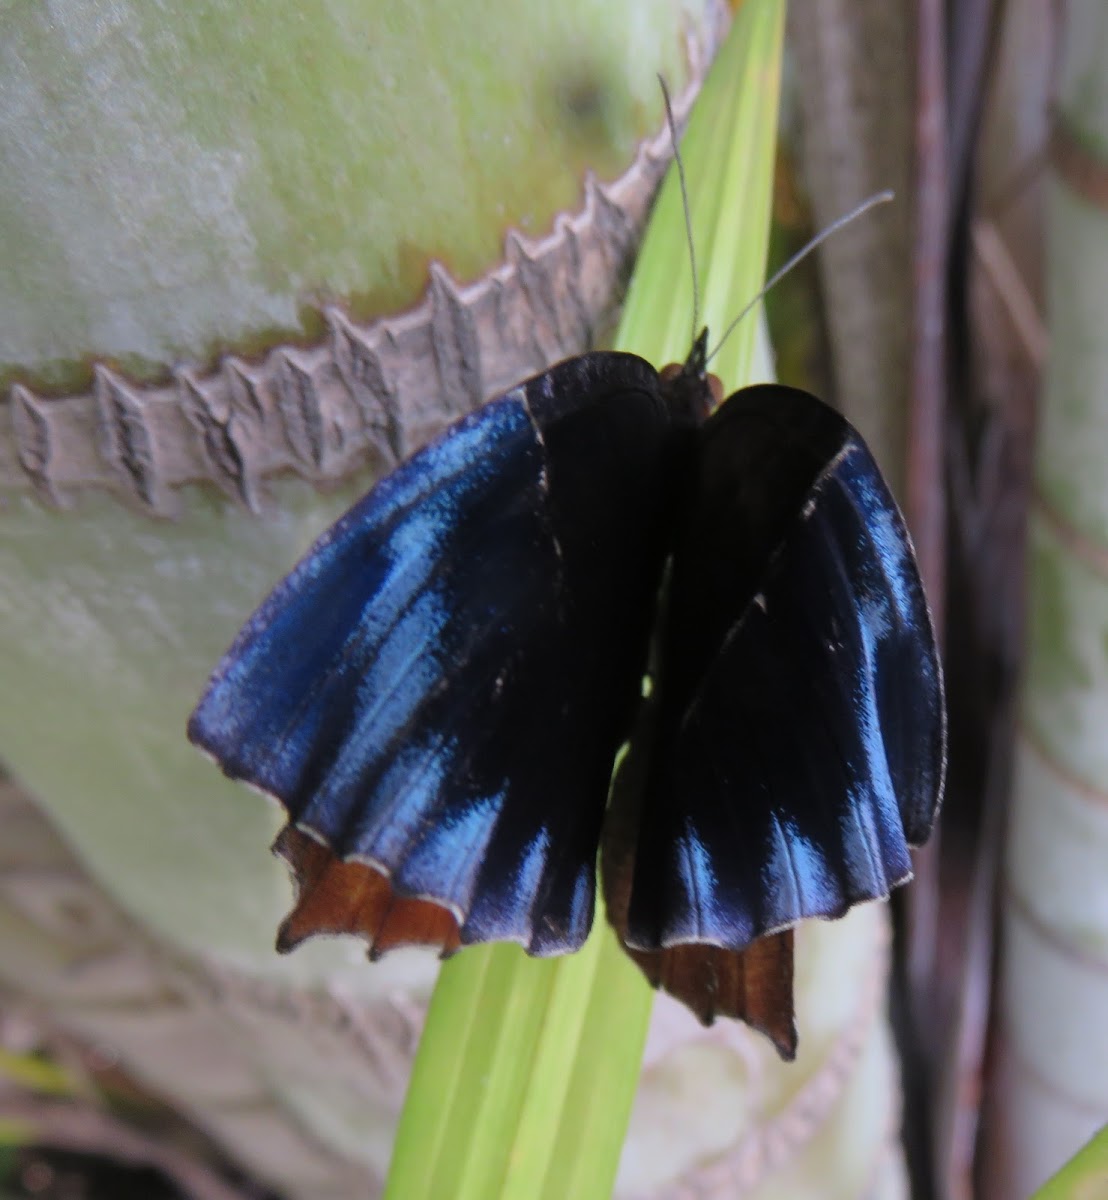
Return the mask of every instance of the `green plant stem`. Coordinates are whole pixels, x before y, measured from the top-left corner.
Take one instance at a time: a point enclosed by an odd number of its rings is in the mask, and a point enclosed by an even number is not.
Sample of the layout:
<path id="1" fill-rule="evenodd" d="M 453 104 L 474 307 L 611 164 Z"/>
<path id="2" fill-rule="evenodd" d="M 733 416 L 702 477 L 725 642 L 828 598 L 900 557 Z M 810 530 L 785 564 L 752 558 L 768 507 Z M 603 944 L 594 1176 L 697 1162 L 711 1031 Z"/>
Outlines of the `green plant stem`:
<path id="1" fill-rule="evenodd" d="M 612 1191 L 641 1063 L 652 994 L 599 913 L 592 935 L 581 953 L 561 960 L 532 961 L 514 946 L 468 948 L 444 967 L 433 998 L 394 1148 L 385 1200 L 488 1200 L 492 1198 L 601 1200 Z M 702 270 L 704 317 L 718 330 L 757 292 L 765 273 L 784 16 L 781 0 L 746 0 L 699 99 L 682 146 L 689 184 L 694 238 Z M 671 171 L 657 203 L 625 308 L 616 346 L 641 353 L 658 365 L 688 354 L 692 300 L 685 231 L 675 173 Z M 754 371 L 757 323 L 753 318 L 737 328 L 713 368 L 733 387 L 749 381 Z"/>

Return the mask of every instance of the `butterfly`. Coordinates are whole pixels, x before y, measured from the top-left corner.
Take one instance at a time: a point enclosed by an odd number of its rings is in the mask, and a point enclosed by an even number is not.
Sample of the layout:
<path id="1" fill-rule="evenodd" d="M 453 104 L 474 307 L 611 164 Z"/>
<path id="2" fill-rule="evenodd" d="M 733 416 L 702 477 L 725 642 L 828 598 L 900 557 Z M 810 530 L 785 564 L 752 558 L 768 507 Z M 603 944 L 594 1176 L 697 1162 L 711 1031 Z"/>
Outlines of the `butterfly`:
<path id="1" fill-rule="evenodd" d="M 810 394 L 777 384 L 742 388 L 716 407 L 702 332 L 684 364 L 660 371 L 633 354 L 591 351 L 550 367 L 469 414 L 382 480 L 326 531 L 248 620 L 219 664 L 188 724 L 188 735 L 230 775 L 277 797 L 290 818 L 275 847 L 294 873 L 299 895 L 277 938 L 284 951 L 314 933 L 361 933 L 373 958 L 399 945 L 428 944 L 447 955 L 468 944 L 509 940 L 542 957 L 577 951 L 592 927 L 599 854 L 609 916 L 625 948 L 653 982 L 681 998 L 703 1021 L 731 1014 L 766 1031 L 786 1058 L 797 1046 L 791 999 L 793 925 L 807 917 L 839 918 L 853 905 L 884 896 L 911 876 L 909 849 L 927 839 L 941 798 L 946 763 L 943 682 L 931 620 L 904 520 L 868 448 L 843 416 Z M 612 788 L 613 764 L 629 742 Z"/>

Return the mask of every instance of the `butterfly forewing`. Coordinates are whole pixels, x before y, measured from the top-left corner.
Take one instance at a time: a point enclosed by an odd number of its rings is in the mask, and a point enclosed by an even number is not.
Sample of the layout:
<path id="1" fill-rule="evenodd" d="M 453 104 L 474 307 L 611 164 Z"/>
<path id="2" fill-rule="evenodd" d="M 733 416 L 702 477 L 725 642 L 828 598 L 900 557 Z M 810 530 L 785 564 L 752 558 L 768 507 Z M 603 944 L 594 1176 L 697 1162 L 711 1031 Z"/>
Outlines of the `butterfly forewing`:
<path id="1" fill-rule="evenodd" d="M 839 916 L 853 903 L 885 895 L 911 872 L 907 847 L 926 836 L 941 792 L 944 736 L 941 682 L 930 621 L 902 520 L 863 442 L 842 418 L 810 396 L 781 386 L 736 392 L 704 427 L 699 469 L 676 544 L 667 622 L 661 643 L 659 728 L 642 820 L 628 919 L 628 943 L 644 951 L 698 942 L 735 949 L 806 916 Z"/>
<path id="2" fill-rule="evenodd" d="M 342 859 L 368 863 L 389 880 L 393 896 L 430 899 L 456 915 L 462 941 L 514 940 L 541 954 L 579 947 L 591 924 L 596 852 L 612 761 L 633 715 L 666 545 L 674 430 L 653 369 L 632 355 L 598 354 L 576 358 L 528 382 L 462 421 L 376 487 L 322 538 L 255 614 L 226 655 L 190 723 L 190 737 L 213 753 L 228 774 L 254 783 L 282 800 L 293 823 Z"/>

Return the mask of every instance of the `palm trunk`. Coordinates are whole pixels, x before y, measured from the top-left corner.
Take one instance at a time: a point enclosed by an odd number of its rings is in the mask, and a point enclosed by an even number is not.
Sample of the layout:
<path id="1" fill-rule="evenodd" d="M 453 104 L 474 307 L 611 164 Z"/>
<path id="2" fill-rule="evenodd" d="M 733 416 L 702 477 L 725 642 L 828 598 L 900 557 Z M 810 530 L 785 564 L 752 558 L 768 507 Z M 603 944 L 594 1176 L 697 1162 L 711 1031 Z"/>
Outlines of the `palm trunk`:
<path id="1" fill-rule="evenodd" d="M 1104 489 L 1108 418 L 1104 314 L 1108 306 L 1108 97 L 1103 66 L 1108 49 L 1108 20 L 1101 4 L 1078 2 L 1067 8 L 1047 202 L 1047 285 L 1051 348 L 1045 383 L 1030 535 L 1030 602 L 1027 668 L 1003 895 L 1003 945 L 984 1175 L 986 1196 L 1026 1195 L 1096 1130 L 1108 1108 L 1108 1047 L 1103 1036 L 1108 993 L 1108 753 L 1103 716 L 1108 688 L 1108 646 L 1103 635 L 1108 608 L 1108 508 Z"/>

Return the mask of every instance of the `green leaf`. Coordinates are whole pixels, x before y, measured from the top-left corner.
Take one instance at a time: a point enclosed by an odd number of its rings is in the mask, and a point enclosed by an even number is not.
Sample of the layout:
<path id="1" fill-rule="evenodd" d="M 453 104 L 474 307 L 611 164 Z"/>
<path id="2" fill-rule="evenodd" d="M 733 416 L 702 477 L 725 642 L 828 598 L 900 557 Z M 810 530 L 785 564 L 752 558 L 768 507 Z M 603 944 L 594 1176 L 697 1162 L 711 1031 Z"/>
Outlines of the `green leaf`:
<path id="1" fill-rule="evenodd" d="M 1106 1125 L 1060 1170 L 1035 1192 L 1031 1200 L 1101 1200 L 1108 1195 L 1108 1125 Z"/>
<path id="2" fill-rule="evenodd" d="M 637 1081 L 653 995 L 598 911 L 593 933 L 580 954 L 557 960 L 532 960 L 514 945 L 468 948 L 444 966 L 429 1011 L 395 1144 L 385 1200 L 518 1198 L 522 1200 L 600 1200 L 611 1195 Z M 764 275 L 768 241 L 784 15 L 782 0 L 746 0 L 697 103 L 682 143 L 703 292 L 703 316 L 719 331 L 757 293 Z M 687 356 L 691 340 L 692 289 L 677 175 L 671 170 L 659 198 L 627 299 L 616 346 L 640 353 L 658 365 Z M 713 367 L 731 387 L 749 381 L 759 327 L 753 317 L 738 327 Z"/>
<path id="3" fill-rule="evenodd" d="M 66 1071 L 50 1061 L 33 1054 L 17 1054 L 0 1048 L 0 1080 L 35 1092 L 54 1095 L 68 1094 L 73 1090 L 73 1082 Z"/>
<path id="4" fill-rule="evenodd" d="M 0 1117 L 0 1151 L 22 1147 L 32 1143 L 37 1132 L 35 1127 L 29 1123 Z M 11 1172 L 6 1165 L 9 1161 L 14 1165 L 16 1160 L 13 1155 L 9 1160 L 5 1154 L 0 1153 L 0 1181 L 4 1180 Z"/>

